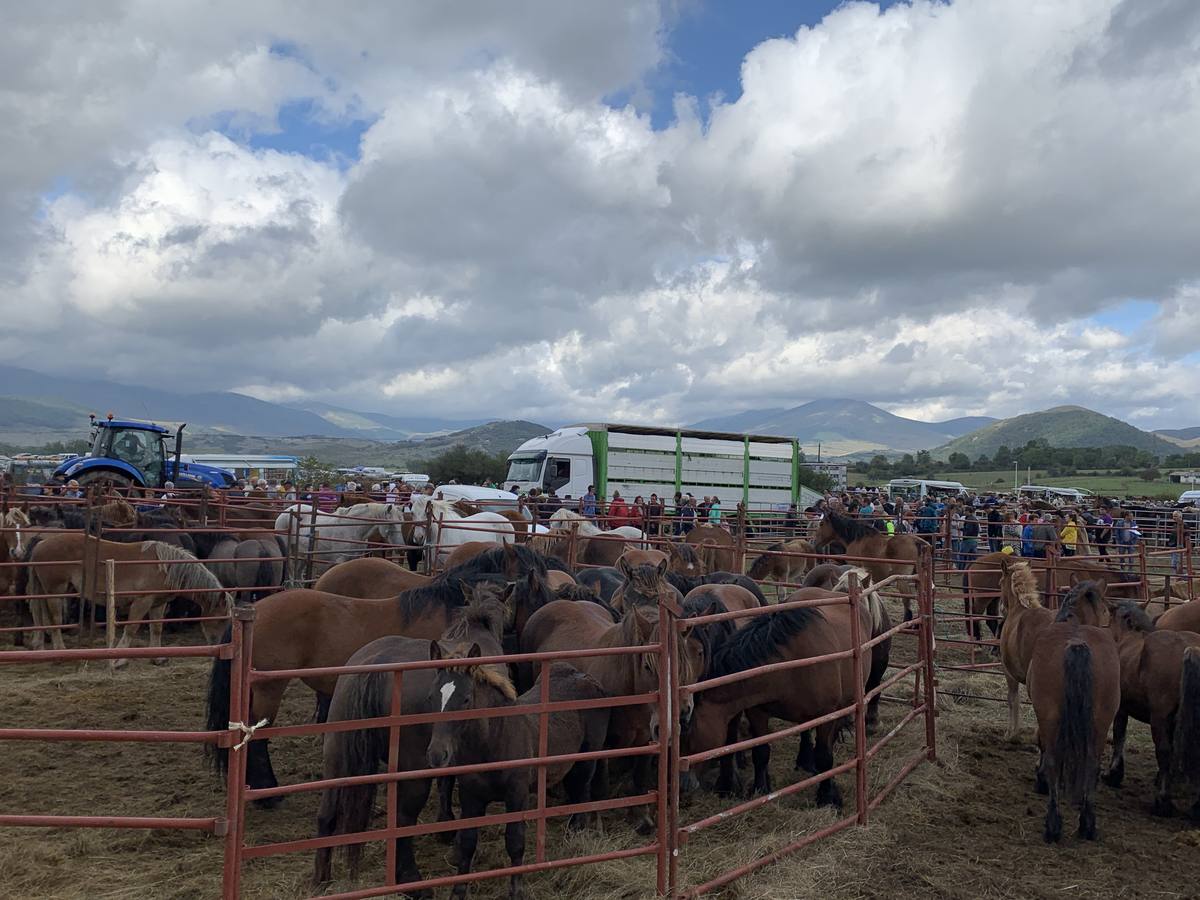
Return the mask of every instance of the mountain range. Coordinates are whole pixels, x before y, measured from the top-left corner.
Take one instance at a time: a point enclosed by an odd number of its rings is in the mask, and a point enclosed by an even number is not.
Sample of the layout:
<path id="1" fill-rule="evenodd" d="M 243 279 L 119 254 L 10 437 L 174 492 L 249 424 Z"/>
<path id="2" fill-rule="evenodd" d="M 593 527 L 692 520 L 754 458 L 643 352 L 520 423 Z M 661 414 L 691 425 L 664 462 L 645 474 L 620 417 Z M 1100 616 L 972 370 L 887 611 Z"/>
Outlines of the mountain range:
<path id="1" fill-rule="evenodd" d="M 962 417 L 941 422 L 926 422 L 895 415 L 864 401 L 845 399 L 822 399 L 791 408 L 775 408 L 752 410 L 732 415 L 706 419 L 689 426 L 697 429 L 795 437 L 808 449 L 810 444 L 820 443 L 823 454 L 834 456 L 891 451 L 914 451 L 934 448 L 997 420 L 984 416 Z"/>
<path id="2" fill-rule="evenodd" d="M 1069 447 L 1129 446 L 1154 453 L 1160 456 L 1178 452 L 1180 447 L 1157 434 L 1141 430 L 1121 420 L 1078 406 L 1061 406 L 994 422 L 933 450 L 934 458 L 945 459 L 952 452 L 962 452 L 973 460 L 981 454 L 992 456 L 1001 445 L 1014 449 L 1025 446 L 1030 440 L 1045 439 L 1054 447 Z"/>
<path id="3" fill-rule="evenodd" d="M 314 436 L 394 441 L 448 433 L 483 423 L 484 419 L 455 420 L 426 417 L 402 417 L 351 410 L 323 403 L 277 404 L 234 392 L 182 393 L 155 388 L 126 385 L 104 380 L 47 375 L 16 367 L 0 366 L 0 438 L 11 443 L 37 444 L 74 437 L 86 437 L 88 412 L 102 416 L 109 411 L 119 416 L 154 421 L 168 426 L 188 422 L 190 431 L 270 437 Z"/>

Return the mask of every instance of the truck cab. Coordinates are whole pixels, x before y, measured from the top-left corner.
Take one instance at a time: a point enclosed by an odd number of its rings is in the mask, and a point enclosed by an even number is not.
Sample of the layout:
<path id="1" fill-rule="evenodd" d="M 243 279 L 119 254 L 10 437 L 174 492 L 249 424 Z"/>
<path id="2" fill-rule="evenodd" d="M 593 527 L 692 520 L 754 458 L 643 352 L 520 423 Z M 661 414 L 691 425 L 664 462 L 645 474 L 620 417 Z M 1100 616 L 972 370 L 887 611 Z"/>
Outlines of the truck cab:
<path id="1" fill-rule="evenodd" d="M 533 488 L 579 497 L 585 493 L 588 485 L 594 483 L 593 448 L 585 426 L 568 426 L 544 436 L 528 440 L 508 457 L 509 468 L 503 486 L 525 492 Z"/>

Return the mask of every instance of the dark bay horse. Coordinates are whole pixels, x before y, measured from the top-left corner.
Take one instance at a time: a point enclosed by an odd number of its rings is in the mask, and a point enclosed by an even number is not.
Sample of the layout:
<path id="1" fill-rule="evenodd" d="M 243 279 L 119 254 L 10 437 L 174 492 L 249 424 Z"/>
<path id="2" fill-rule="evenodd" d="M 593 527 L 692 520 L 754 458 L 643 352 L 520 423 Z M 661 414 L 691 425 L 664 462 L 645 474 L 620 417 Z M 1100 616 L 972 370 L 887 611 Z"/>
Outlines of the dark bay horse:
<path id="1" fill-rule="evenodd" d="M 719 747 L 726 741 L 732 721 L 745 712 L 753 735 L 766 734 L 770 716 L 803 723 L 854 703 L 853 665 L 851 659 L 840 659 L 795 669 L 766 673 L 696 693 L 692 726 L 682 737 L 688 754 Z M 755 617 L 748 624 L 732 633 L 715 651 L 709 672 L 715 677 L 753 669 L 770 663 L 813 657 L 852 649 L 849 603 L 826 606 L 781 610 Z M 832 748 L 841 720 L 816 727 L 813 767 L 819 772 L 829 771 L 833 764 Z M 752 749 L 755 773 L 754 791 L 770 792 L 769 744 Z M 853 613 L 860 616 L 861 635 L 872 634 L 879 596 L 870 593 Z M 817 803 L 841 806 L 840 791 L 831 778 L 818 786 Z M 809 587 L 793 593 L 788 600 L 837 598 L 845 601 L 845 595 Z M 865 686 L 867 668 L 862 673 Z"/>
<path id="2" fill-rule="evenodd" d="M 756 581 L 770 580 L 776 583 L 776 597 L 780 596 L 800 584 L 802 579 L 811 571 L 816 563 L 816 559 L 812 555 L 801 557 L 788 554 L 815 554 L 816 550 L 811 542 L 801 539 L 775 543 L 765 548 L 761 555 L 754 560 L 747 574 Z M 791 586 L 786 588 L 780 587 L 780 583 Z"/>
<path id="3" fill-rule="evenodd" d="M 921 538 L 907 534 L 888 535 L 861 521 L 829 511 L 821 520 L 812 541 L 819 552 L 827 552 L 828 546 L 839 542 L 845 546 L 845 556 L 871 558 L 871 562 L 853 562 L 867 569 L 876 585 L 892 575 L 916 574 Z M 915 582 L 901 582 L 905 621 L 911 620 L 913 616 L 911 603 L 916 591 Z"/>
<path id="4" fill-rule="evenodd" d="M 1200 774 L 1200 634 L 1184 631 L 1160 631 L 1136 603 L 1125 601 L 1117 605 L 1111 626 L 1116 638 L 1121 670 L 1121 702 L 1113 727 L 1113 751 L 1111 764 L 1103 780 L 1112 787 L 1120 787 L 1124 773 L 1124 747 L 1129 717 L 1150 724 L 1158 768 L 1153 813 L 1160 816 L 1173 816 L 1172 788 L 1177 782 L 1195 786 Z M 1198 796 L 1189 812 L 1193 821 L 1200 822 L 1200 800 Z"/>
<path id="5" fill-rule="evenodd" d="M 521 635 L 520 648 L 522 652 L 545 652 L 639 646 L 658 643 L 659 635 L 658 607 L 634 606 L 627 610 L 619 622 L 614 622 L 608 612 L 598 604 L 557 599 L 540 609 L 530 617 Z M 573 660 L 576 667 L 594 678 L 609 696 L 625 696 L 652 692 L 658 689 L 658 655 L 655 650 L 644 654 L 589 657 Z M 606 746 L 613 749 L 645 745 L 657 733 L 656 710 L 647 705 L 616 708 L 612 712 Z M 678 640 L 677 669 L 682 684 L 691 684 L 699 678 L 706 665 L 703 645 L 693 629 L 683 633 Z M 647 756 L 637 756 L 634 763 L 634 781 L 636 793 L 643 793 L 648 782 L 649 761 Z M 681 705 L 680 718 L 685 726 L 692 712 L 690 696 Z M 638 825 L 641 831 L 651 826 L 649 815 L 642 809 Z M 603 783 L 607 784 L 607 766 L 602 764 L 600 776 Z"/>
<path id="6" fill-rule="evenodd" d="M 468 765 L 537 757 L 540 725 L 536 714 L 436 722 L 428 749 L 428 763 L 435 767 Z M 541 678 L 520 697 L 506 675 L 487 666 L 439 668 L 429 694 L 429 704 L 446 713 L 509 706 L 529 706 L 541 703 Z M 527 809 L 529 796 L 537 782 L 536 768 L 516 768 L 458 776 L 461 813 L 464 820 L 485 815 L 490 802 L 502 802 L 509 814 Z M 604 746 L 610 717 L 608 708 L 550 713 L 547 722 L 548 755 L 555 756 L 599 750 Z M 599 700 L 606 695 L 595 679 L 564 662 L 548 666 L 549 701 Z M 576 763 L 557 763 L 546 767 L 546 788 L 565 783 L 568 804 L 589 803 L 596 764 L 594 760 Z M 478 827 L 459 827 L 456 840 L 457 871 L 459 875 L 470 873 L 478 839 Z M 505 825 L 505 843 L 512 867 L 523 865 L 526 824 L 520 819 Z M 466 647 L 460 642 L 444 655 L 436 642 L 431 645 L 430 659 L 462 659 L 494 654 L 494 646 L 474 643 Z M 509 898 L 524 897 L 522 875 L 511 876 Z M 580 828 L 588 816 L 576 813 L 568 821 L 568 828 Z M 452 897 L 466 897 L 468 885 L 455 885 Z"/>
<path id="7" fill-rule="evenodd" d="M 325 734 L 323 751 L 325 779 L 374 774 L 388 759 L 388 729 L 368 729 Z M 335 722 L 382 717 L 390 714 L 393 677 L 388 672 L 341 676 L 332 694 L 328 721 Z M 376 788 L 375 784 L 329 788 L 322 793 L 317 820 L 317 837 L 368 830 Z M 440 639 L 454 645 L 464 642 L 497 652 L 507 613 L 502 604 L 489 597 L 476 597 L 459 611 Z M 376 639 L 353 654 L 347 661 L 350 665 L 423 661 L 431 657 L 431 641 L 394 635 Z M 439 703 L 431 693 L 438 670 L 420 669 L 404 673 L 400 708 L 404 714 L 439 712 Z M 398 771 L 425 769 L 433 725 L 410 725 L 399 730 Z M 415 825 L 427 802 L 431 787 L 430 778 L 398 781 L 397 826 Z M 422 879 L 413 853 L 411 837 L 398 839 L 395 876 L 399 883 Z M 314 884 L 330 881 L 332 848 L 317 849 L 314 862 Z M 358 868 L 362 844 L 346 845 L 347 860 L 352 871 Z M 447 821 L 453 818 L 446 789 L 439 821 Z M 501 670 L 497 677 L 508 678 Z"/>
<path id="8" fill-rule="evenodd" d="M 1121 666 L 1116 645 L 1109 629 L 1081 623 L 1091 614 L 1078 615 L 1076 604 L 1092 604 L 1101 594 L 1096 584 L 1087 581 L 1075 587 L 1062 604 L 1053 623 L 1040 630 L 1026 677 L 1027 689 L 1037 717 L 1040 758 L 1037 771 L 1037 787 L 1049 794 L 1043 836 L 1048 843 L 1060 840 L 1062 833 L 1061 800 L 1066 798 L 1079 806 L 1078 836 L 1088 840 L 1098 839 L 1093 798 L 1099 774 L 1101 752 L 1121 702 Z"/>

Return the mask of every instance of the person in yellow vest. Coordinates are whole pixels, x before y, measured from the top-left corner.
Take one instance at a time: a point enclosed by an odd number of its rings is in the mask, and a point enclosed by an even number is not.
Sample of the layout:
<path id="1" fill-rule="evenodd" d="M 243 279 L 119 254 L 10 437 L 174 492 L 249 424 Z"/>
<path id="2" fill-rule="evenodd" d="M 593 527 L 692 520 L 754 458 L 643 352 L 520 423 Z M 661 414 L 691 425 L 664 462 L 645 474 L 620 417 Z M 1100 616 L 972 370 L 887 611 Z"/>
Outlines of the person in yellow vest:
<path id="1" fill-rule="evenodd" d="M 1072 556 L 1076 555 L 1079 531 L 1079 527 L 1073 514 L 1069 514 L 1065 522 L 1060 531 L 1060 539 L 1064 556 Z"/>

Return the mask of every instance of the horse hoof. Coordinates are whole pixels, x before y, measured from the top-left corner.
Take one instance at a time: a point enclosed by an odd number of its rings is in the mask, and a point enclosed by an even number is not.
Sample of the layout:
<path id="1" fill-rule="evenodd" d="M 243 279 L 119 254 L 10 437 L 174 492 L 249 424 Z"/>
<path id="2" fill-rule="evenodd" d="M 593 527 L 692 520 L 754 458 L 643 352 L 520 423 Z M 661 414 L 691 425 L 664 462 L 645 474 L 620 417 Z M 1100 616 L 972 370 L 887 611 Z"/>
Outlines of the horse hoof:
<path id="1" fill-rule="evenodd" d="M 1110 771 L 1104 774 L 1101 779 L 1107 786 L 1117 789 L 1121 787 L 1123 780 L 1123 770 Z"/>
<path id="2" fill-rule="evenodd" d="M 128 666 L 129 662 L 129 658 L 119 658 L 112 660 L 112 668 L 117 670 L 122 669 Z"/>
<path id="3" fill-rule="evenodd" d="M 270 798 L 258 799 L 253 801 L 254 806 L 263 810 L 270 810 L 275 809 L 281 806 L 283 802 L 283 797 L 268 797 Z"/>
<path id="4" fill-rule="evenodd" d="M 643 837 L 651 834 L 655 831 L 654 823 L 647 818 L 642 818 L 635 826 L 635 832 Z"/>
<path id="5" fill-rule="evenodd" d="M 169 662 L 169 658 L 165 657 L 159 657 L 152 660 L 153 665 L 158 666 L 166 666 Z"/>

